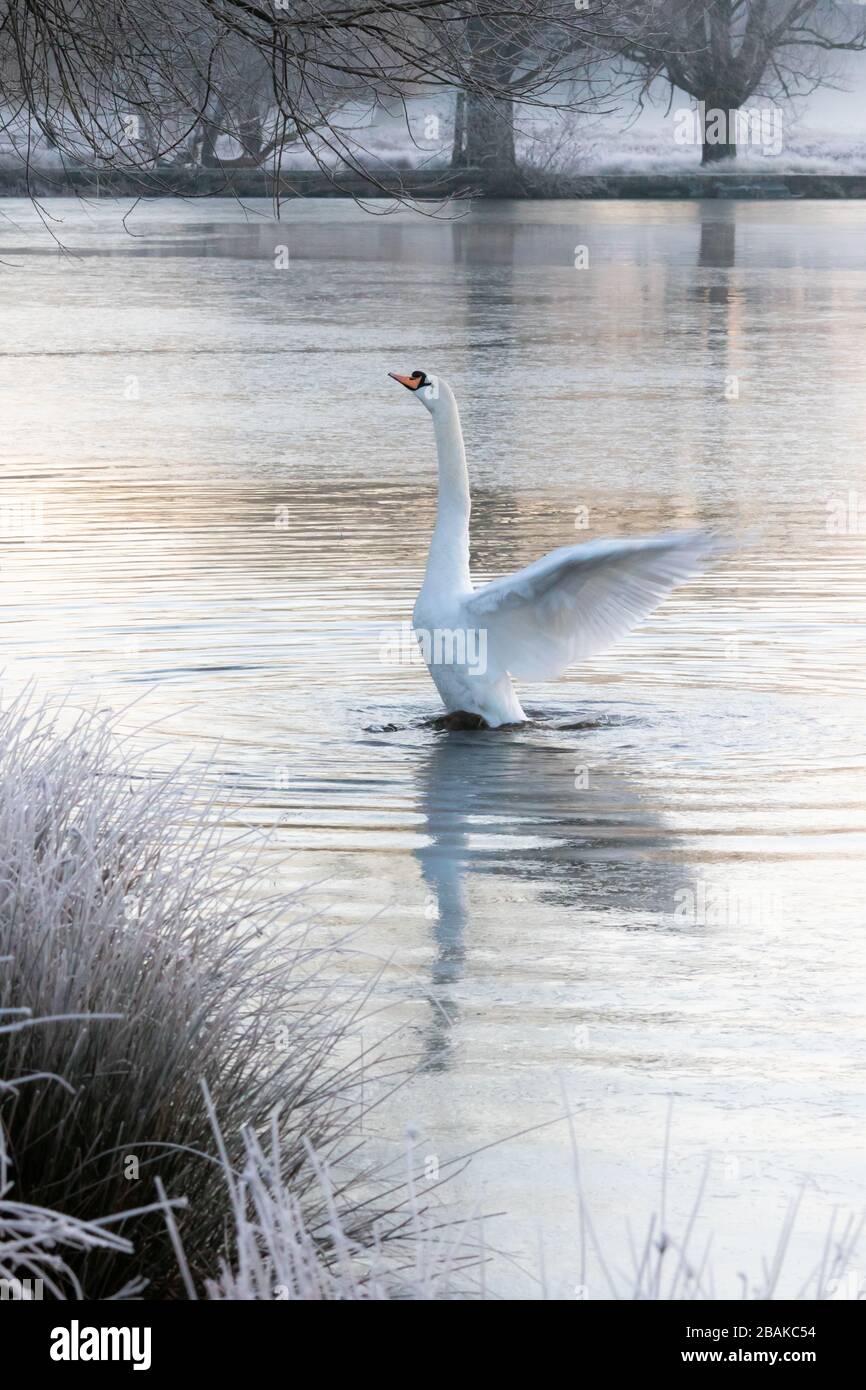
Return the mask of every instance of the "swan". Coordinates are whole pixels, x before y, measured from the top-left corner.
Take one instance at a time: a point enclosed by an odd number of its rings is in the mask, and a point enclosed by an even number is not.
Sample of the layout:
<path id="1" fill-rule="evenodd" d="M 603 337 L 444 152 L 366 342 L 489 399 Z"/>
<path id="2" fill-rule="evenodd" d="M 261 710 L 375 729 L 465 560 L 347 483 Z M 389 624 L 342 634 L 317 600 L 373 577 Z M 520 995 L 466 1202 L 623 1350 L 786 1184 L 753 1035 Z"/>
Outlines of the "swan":
<path id="1" fill-rule="evenodd" d="M 432 416 L 438 459 L 438 501 L 424 580 L 413 610 L 413 629 L 448 716 L 457 721 L 493 728 L 528 722 L 511 678 L 529 681 L 548 680 L 611 645 L 657 606 L 671 589 L 698 573 L 718 545 L 714 533 L 698 530 L 632 539 L 600 539 L 560 548 L 515 573 L 475 589 L 469 571 L 470 489 L 459 413 L 454 394 L 444 378 L 416 370 L 408 375 L 387 374 L 416 396 Z"/>

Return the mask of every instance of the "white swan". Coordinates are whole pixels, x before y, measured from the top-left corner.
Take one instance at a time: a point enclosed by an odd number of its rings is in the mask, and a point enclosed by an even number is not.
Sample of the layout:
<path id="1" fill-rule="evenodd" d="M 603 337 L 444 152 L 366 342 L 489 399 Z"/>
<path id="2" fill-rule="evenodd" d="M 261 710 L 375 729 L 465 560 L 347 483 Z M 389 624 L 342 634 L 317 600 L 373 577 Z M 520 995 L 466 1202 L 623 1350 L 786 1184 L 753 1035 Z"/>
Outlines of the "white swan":
<path id="1" fill-rule="evenodd" d="M 527 721 L 511 677 L 533 681 L 556 677 L 571 664 L 605 649 L 648 614 L 672 588 L 696 574 L 718 543 L 712 533 L 696 531 L 633 539 L 603 539 L 556 550 L 516 573 L 475 590 L 469 572 L 470 491 L 457 402 L 447 382 L 417 369 L 409 375 L 388 374 L 416 395 L 433 417 L 438 459 L 438 504 L 424 581 L 413 611 L 413 626 L 433 680 L 449 714 L 472 717 L 492 728 Z"/>

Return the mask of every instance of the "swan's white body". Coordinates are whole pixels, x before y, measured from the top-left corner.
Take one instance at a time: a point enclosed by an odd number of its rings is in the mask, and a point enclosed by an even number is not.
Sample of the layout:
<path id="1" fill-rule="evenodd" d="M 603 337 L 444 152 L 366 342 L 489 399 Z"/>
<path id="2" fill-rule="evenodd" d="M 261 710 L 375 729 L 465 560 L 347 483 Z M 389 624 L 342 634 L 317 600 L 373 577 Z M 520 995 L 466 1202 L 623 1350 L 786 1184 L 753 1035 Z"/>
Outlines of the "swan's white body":
<path id="1" fill-rule="evenodd" d="M 413 611 L 413 624 L 431 675 L 447 711 L 480 716 L 491 728 L 527 720 L 511 679 L 547 680 L 612 644 L 655 607 L 672 588 L 697 573 L 716 543 L 706 532 L 677 533 L 631 540 L 600 540 L 556 550 L 517 573 L 475 589 L 469 574 L 470 496 L 464 446 L 456 401 L 446 382 L 420 374 L 395 378 L 413 390 L 433 416 L 438 462 L 438 505 L 424 581 Z"/>

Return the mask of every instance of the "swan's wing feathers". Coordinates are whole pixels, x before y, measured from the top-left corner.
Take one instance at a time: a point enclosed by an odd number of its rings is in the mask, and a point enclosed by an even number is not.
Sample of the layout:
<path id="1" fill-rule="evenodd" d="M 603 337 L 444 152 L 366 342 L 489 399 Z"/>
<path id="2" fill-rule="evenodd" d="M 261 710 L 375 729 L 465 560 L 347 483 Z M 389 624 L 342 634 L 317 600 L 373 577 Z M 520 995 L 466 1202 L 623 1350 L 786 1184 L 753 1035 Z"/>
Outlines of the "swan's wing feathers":
<path id="1" fill-rule="evenodd" d="M 546 679 L 608 647 L 653 610 L 672 588 L 698 573 L 719 545 L 718 538 L 704 530 L 630 540 L 597 540 L 583 545 L 560 548 L 511 576 L 491 582 L 474 593 L 466 603 L 467 624 L 487 632 L 487 668 L 530 680 Z"/>

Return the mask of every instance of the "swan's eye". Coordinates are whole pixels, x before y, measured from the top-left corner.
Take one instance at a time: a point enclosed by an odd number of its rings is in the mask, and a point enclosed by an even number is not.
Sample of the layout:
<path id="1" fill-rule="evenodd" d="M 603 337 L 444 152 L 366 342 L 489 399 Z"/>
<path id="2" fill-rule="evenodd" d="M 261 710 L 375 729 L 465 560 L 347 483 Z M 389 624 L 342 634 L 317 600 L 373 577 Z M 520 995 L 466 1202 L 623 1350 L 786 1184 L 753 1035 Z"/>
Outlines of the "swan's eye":
<path id="1" fill-rule="evenodd" d="M 412 380 L 417 381 L 417 386 L 413 389 L 419 389 L 427 384 L 426 373 L 420 370 L 414 370 L 411 375 Z"/>

